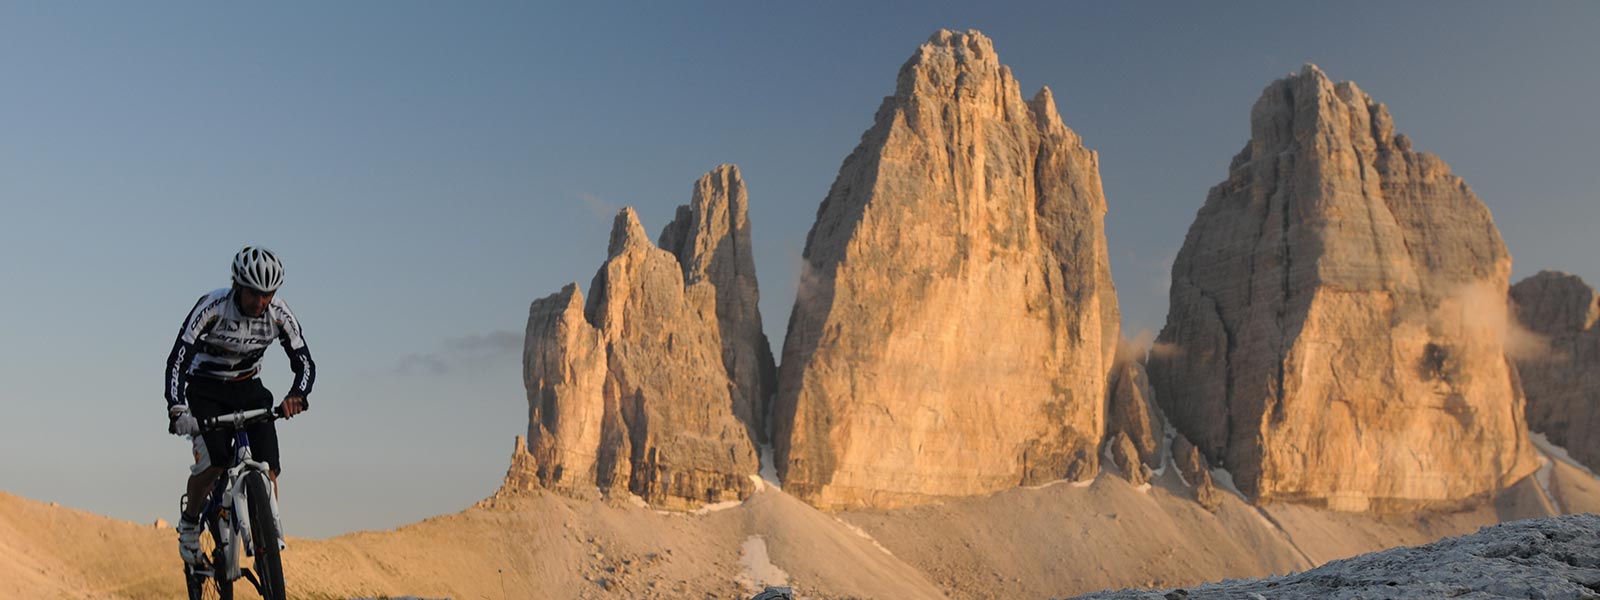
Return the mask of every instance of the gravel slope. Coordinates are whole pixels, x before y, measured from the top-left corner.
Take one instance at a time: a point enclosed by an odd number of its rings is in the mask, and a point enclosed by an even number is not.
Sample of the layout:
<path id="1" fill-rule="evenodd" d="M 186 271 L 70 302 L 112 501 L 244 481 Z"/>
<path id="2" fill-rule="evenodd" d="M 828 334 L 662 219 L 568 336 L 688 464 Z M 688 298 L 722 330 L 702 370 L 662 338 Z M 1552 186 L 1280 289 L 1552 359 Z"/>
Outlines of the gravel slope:
<path id="1" fill-rule="evenodd" d="M 1078 597 L 1082 600 L 1199 600 L 1244 598 L 1301 599 L 1357 599 L 1508 598 L 1577 599 L 1600 598 L 1600 517 L 1592 513 L 1525 520 L 1486 527 L 1476 533 L 1419 546 L 1392 549 L 1335 561 L 1303 573 L 1260 579 L 1227 581 L 1184 589 L 1105 592 Z"/>

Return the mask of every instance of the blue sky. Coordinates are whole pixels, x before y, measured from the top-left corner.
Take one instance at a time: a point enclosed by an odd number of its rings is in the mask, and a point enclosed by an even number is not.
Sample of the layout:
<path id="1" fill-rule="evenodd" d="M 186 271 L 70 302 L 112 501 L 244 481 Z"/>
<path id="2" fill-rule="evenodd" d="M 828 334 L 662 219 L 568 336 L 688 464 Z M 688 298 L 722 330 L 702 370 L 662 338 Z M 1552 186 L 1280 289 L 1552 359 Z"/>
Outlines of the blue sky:
<path id="1" fill-rule="evenodd" d="M 462 508 L 494 491 L 527 416 L 518 363 L 527 304 L 573 280 L 586 285 L 603 258 L 611 213 L 632 204 L 652 232 L 660 230 L 698 176 L 720 163 L 738 163 L 748 184 L 767 332 L 778 344 L 793 297 L 797 262 L 818 203 L 914 48 L 939 28 L 983 30 L 1030 94 L 1051 85 L 1066 122 L 1101 154 L 1111 258 L 1128 331 L 1159 329 L 1165 315 L 1167 270 L 1196 211 L 1247 137 L 1249 108 L 1266 84 L 1310 61 L 1388 104 L 1400 131 L 1450 164 L 1489 206 L 1516 261 L 1514 279 L 1554 267 L 1600 282 L 1594 226 L 1600 222 L 1600 123 L 1593 111 L 1600 89 L 1600 4 L 1571 2 L 1154 3 L 656 3 L 567 6 L 524 3 L 359 2 L 246 4 L 0 3 L 0 341 L 0 490 L 137 521 L 174 518 L 187 447 L 165 433 L 159 373 L 183 314 L 201 293 L 226 285 L 228 260 L 242 244 L 277 249 L 289 268 L 282 295 L 299 314 L 321 371 L 311 414 L 283 425 L 285 511 L 290 534 L 317 536 L 394 525 Z M 273 354 L 266 384 L 281 394 L 287 383 L 286 359 Z"/>

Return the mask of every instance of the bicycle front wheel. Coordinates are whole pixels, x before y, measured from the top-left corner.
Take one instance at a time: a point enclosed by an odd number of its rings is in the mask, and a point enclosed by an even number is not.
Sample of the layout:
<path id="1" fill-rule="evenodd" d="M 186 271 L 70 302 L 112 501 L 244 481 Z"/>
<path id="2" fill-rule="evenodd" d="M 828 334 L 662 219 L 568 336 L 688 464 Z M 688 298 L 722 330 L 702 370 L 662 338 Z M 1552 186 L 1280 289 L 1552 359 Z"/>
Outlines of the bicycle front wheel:
<path id="1" fill-rule="evenodd" d="M 271 507 L 271 486 L 265 474 L 257 472 L 246 475 L 244 482 L 248 500 L 249 514 L 254 560 L 254 570 L 259 580 L 263 598 L 267 600 L 285 600 L 285 587 L 279 545 L 280 532 Z"/>
<path id="2" fill-rule="evenodd" d="M 218 519 L 213 515 L 208 518 L 206 530 L 201 536 L 201 549 L 205 560 L 197 571 L 195 566 L 185 565 L 186 586 L 190 600 L 233 600 L 232 581 L 224 581 L 222 573 L 225 569 L 226 554 L 218 538 Z M 205 572 L 212 572 L 213 576 L 207 576 Z"/>

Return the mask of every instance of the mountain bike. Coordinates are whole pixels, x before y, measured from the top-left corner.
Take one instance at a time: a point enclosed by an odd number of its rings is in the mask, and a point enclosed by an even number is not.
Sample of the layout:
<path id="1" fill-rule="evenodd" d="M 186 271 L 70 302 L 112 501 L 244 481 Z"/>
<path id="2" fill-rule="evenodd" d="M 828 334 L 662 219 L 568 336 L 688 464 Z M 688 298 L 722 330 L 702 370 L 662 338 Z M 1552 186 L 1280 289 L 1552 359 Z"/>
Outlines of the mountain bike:
<path id="1" fill-rule="evenodd" d="M 248 580 L 265 600 L 285 600 L 285 588 L 280 552 L 284 547 L 277 505 L 267 464 L 253 460 L 245 428 L 251 425 L 282 418 L 278 409 L 265 408 L 237 412 L 199 421 L 202 432 L 223 430 L 233 432 L 233 463 L 217 481 L 202 513 L 201 556 L 196 564 L 185 564 L 184 569 L 189 600 L 233 600 L 233 582 L 241 578 Z M 240 568 L 240 548 L 253 560 L 253 569 Z"/>

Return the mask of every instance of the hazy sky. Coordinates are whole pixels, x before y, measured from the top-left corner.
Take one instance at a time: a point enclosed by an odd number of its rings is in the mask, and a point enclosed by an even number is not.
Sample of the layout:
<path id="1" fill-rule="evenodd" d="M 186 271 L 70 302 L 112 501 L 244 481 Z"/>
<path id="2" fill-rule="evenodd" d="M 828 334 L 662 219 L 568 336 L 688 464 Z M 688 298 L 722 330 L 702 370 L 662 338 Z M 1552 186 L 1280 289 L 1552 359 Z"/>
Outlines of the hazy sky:
<path id="1" fill-rule="evenodd" d="M 283 505 L 289 534 L 314 536 L 392 526 L 464 508 L 497 488 L 527 415 L 519 364 L 527 304 L 573 280 L 586 286 L 604 256 L 611 214 L 626 204 L 637 207 L 648 230 L 658 232 L 701 174 L 722 162 L 739 164 L 747 181 L 767 332 L 779 344 L 794 294 L 797 262 L 817 206 L 906 59 L 937 28 L 978 29 L 988 34 L 1029 95 L 1051 85 L 1066 122 L 1101 154 L 1112 265 L 1128 332 L 1159 329 L 1165 318 L 1167 270 L 1195 213 L 1248 137 L 1249 107 L 1268 83 L 1310 61 L 1388 104 L 1399 130 L 1449 163 L 1493 211 L 1521 277 L 1552 267 L 1599 281 L 1600 151 L 1600 2 L 1081 3 L 651 3 L 607 7 L 386 1 L 323 3 L 0 3 L 0 382 L 0 490 L 131 520 L 174 519 L 188 460 L 187 444 L 166 434 L 160 372 L 177 329 L 196 297 L 227 284 L 228 262 L 242 244 L 277 249 L 288 267 L 282 296 L 298 313 L 320 370 L 311 413 L 280 426 L 285 467 Z M 281 396 L 288 383 L 286 360 L 273 350 L 266 384 Z"/>

